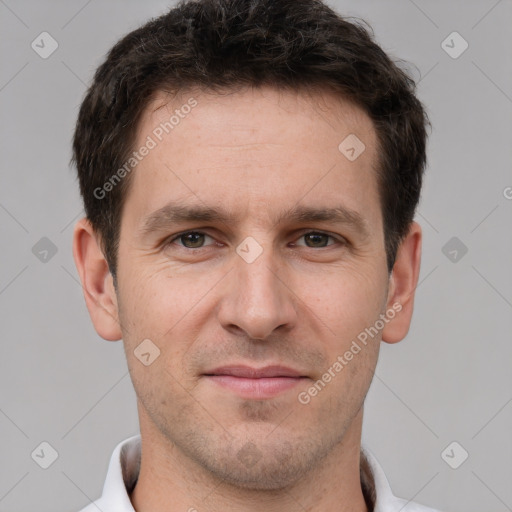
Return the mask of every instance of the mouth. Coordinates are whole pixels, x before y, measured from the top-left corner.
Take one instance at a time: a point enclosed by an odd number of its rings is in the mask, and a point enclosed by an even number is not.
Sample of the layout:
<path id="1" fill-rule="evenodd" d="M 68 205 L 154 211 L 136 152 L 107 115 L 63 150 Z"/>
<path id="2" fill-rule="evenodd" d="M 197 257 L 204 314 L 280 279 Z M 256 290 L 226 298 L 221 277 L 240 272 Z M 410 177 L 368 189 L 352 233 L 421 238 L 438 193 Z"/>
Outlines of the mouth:
<path id="1" fill-rule="evenodd" d="M 210 382 L 223 388 L 231 391 L 246 399 L 262 399 L 271 398 L 293 388 L 309 377 L 296 370 L 287 367 L 274 365 L 261 368 L 255 368 L 247 366 L 228 366 L 214 369 L 202 375 Z"/>

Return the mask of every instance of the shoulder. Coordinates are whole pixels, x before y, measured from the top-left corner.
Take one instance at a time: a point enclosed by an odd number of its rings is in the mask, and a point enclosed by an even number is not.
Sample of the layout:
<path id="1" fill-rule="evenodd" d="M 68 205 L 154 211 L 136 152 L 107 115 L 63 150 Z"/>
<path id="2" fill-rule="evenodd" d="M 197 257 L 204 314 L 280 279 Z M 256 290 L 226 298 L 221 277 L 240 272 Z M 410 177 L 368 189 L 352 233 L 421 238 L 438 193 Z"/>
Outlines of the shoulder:
<path id="1" fill-rule="evenodd" d="M 397 497 L 393 493 L 388 480 L 381 466 L 372 452 L 365 447 L 360 454 L 362 454 L 361 461 L 365 460 L 370 469 L 375 499 L 374 512 L 441 512 L 441 511 L 428 507 L 412 501 Z"/>

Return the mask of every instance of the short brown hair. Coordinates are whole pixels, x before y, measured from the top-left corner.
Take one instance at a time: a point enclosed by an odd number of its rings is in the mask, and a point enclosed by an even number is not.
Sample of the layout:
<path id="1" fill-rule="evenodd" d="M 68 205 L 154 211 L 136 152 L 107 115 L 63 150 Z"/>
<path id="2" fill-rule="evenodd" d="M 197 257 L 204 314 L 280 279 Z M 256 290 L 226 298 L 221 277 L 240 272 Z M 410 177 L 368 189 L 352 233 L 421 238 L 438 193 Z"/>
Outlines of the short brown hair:
<path id="1" fill-rule="evenodd" d="M 362 20 L 349 21 L 318 0 L 191 0 L 180 2 L 168 12 L 123 37 L 111 50 L 97 71 L 81 105 L 74 134 L 72 162 L 76 164 L 86 215 L 100 239 L 104 254 L 115 282 L 122 209 L 131 180 L 131 173 L 100 199 L 96 193 L 123 164 L 133 149 L 139 119 L 154 95 L 161 90 L 176 93 L 197 87 L 209 91 L 268 85 L 279 89 L 328 88 L 363 109 L 373 122 L 379 143 L 377 176 L 382 210 L 388 272 L 392 270 L 397 250 L 411 223 L 419 200 L 426 159 L 426 127 L 430 124 L 424 108 L 415 95 L 415 81 L 377 45 Z"/>

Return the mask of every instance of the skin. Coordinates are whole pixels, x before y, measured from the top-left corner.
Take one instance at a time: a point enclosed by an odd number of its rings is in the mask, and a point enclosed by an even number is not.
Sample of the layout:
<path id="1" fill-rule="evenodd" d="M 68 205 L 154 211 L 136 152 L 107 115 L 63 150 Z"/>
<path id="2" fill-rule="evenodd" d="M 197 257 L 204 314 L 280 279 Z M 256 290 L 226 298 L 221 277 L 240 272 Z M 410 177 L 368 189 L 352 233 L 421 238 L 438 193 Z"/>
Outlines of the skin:
<path id="1" fill-rule="evenodd" d="M 162 93 L 153 99 L 140 122 L 136 147 L 192 95 L 199 104 L 137 165 L 123 212 L 118 259 L 118 287 L 116 291 L 95 232 L 85 218 L 75 225 L 73 251 L 89 312 L 98 334 L 106 340 L 123 340 L 131 378 L 136 392 L 142 442 L 141 471 L 131 499 L 136 512 L 211 511 L 285 511 L 367 511 L 359 479 L 359 458 L 364 400 L 376 366 L 381 340 L 392 344 L 406 337 L 411 319 L 421 257 L 421 227 L 414 222 L 400 247 L 391 276 L 386 267 L 383 227 L 375 170 L 378 150 L 374 125 L 362 110 L 327 91 L 310 94 L 282 91 L 264 87 L 219 96 L 198 91 L 171 99 Z M 217 385 L 202 374 L 211 368 L 237 363 L 258 367 L 279 364 L 297 369 L 305 376 L 294 388 L 267 399 L 244 398 Z M 233 222 L 187 222 L 169 226 L 143 236 L 140 229 L 143 218 L 171 201 L 225 208 L 234 216 Z M 297 393 L 309 389 L 348 348 L 357 336 L 397 302 L 402 309 L 307 405 L 298 402 Z M 297 222 L 285 218 L 277 225 L 274 216 L 297 205 L 320 207 L 344 206 L 359 213 L 367 226 L 368 237 L 352 226 L 323 221 Z M 351 163 L 337 147 L 352 132 L 365 144 L 366 150 Z M 143 339 L 149 339 L 160 349 L 160 356 L 146 367 L 133 353 Z M 250 235 L 264 251 L 249 264 L 235 250 Z M 205 238 L 190 237 L 171 239 L 187 230 L 204 232 Z M 334 236 L 310 237 L 312 231 Z"/>

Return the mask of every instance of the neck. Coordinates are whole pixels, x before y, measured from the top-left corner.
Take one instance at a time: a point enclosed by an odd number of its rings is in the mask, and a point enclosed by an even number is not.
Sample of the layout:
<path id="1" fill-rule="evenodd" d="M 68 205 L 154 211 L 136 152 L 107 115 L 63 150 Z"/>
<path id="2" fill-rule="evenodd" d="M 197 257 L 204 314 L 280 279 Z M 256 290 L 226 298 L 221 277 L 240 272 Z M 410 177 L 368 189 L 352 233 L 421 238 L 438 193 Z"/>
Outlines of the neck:
<path id="1" fill-rule="evenodd" d="M 348 429 L 342 441 L 318 464 L 299 480 L 282 489 L 266 491 L 235 487 L 218 480 L 205 469 L 189 458 L 161 434 L 147 418 L 141 417 L 141 459 L 139 477 L 130 498 L 136 512 L 168 512 L 187 511 L 194 512 L 203 510 L 229 512 L 259 512 L 264 507 L 267 512 L 295 512 L 300 509 L 309 512 L 367 512 L 372 510 L 374 501 L 372 476 L 366 461 L 360 456 L 360 445 L 362 422 L 362 408 Z"/>

